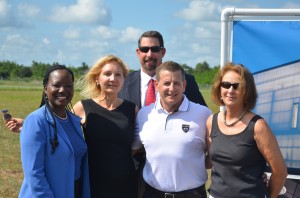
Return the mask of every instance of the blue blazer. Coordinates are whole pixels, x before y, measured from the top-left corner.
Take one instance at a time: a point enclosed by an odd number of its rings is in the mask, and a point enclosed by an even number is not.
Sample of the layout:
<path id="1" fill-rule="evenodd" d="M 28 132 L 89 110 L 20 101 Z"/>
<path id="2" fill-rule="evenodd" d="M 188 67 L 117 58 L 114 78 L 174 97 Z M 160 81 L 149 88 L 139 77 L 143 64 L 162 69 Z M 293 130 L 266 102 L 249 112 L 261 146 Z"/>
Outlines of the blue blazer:
<path id="1" fill-rule="evenodd" d="M 65 131 L 58 121 L 56 122 L 59 145 L 56 147 L 55 152 L 51 155 L 51 149 L 50 138 L 54 136 L 53 120 L 48 110 L 46 110 L 45 105 L 28 115 L 24 122 L 20 135 L 21 153 L 21 157 L 24 175 L 24 179 L 19 194 L 20 198 L 36 197 L 49 198 L 74 198 L 75 162 L 73 149 Z M 90 197 L 87 154 L 86 154 L 81 163 L 81 197 Z M 83 135 L 80 124 L 80 118 L 68 111 L 68 117 L 72 122 L 76 131 L 82 139 L 84 141 Z"/>
<path id="2" fill-rule="evenodd" d="M 125 99 L 134 103 L 140 108 L 141 108 L 141 88 L 140 90 L 141 77 L 140 70 L 136 71 L 134 71 L 128 74 L 128 75 L 125 80 L 122 88 L 119 94 L 119 97 Z M 203 97 L 195 80 L 194 76 L 190 75 L 191 74 L 186 74 L 185 77 L 187 84 L 185 92 L 186 97 L 191 101 L 202 105 L 207 106 L 207 105 Z"/>

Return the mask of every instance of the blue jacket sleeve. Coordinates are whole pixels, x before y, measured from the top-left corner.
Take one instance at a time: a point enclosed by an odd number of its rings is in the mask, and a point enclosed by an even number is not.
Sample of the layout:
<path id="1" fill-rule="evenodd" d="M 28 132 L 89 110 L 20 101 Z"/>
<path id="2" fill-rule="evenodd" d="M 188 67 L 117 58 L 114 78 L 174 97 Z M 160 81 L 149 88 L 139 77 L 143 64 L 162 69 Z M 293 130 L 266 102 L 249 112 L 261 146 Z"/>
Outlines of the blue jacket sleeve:
<path id="1" fill-rule="evenodd" d="M 21 152 L 21 157 L 24 175 L 24 179 L 25 179 L 29 189 L 30 189 L 33 197 L 54 197 L 49 185 L 47 179 L 45 175 L 45 152 L 47 144 L 48 139 L 46 133 L 47 129 L 48 130 L 46 121 L 38 114 L 30 114 L 25 120 L 20 136 Z"/>

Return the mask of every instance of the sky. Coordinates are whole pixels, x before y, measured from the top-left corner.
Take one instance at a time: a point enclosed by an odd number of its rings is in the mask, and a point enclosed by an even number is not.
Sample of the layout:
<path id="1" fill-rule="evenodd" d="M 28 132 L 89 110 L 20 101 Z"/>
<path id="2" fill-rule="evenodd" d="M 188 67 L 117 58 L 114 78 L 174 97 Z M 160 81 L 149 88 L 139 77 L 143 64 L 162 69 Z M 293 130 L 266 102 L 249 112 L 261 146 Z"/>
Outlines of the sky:
<path id="1" fill-rule="evenodd" d="M 212 67 L 220 65 L 220 43 L 221 27 L 220 18 L 222 10 L 227 7 L 244 8 L 295 8 L 300 9 L 300 0 L 153 0 L 149 1 L 137 0 L 55 0 L 48 1 L 40 0 L 0 0 L 0 61 L 12 61 L 25 66 L 30 66 L 33 61 L 51 64 L 55 62 L 69 66 L 80 66 L 85 63 L 91 66 L 100 58 L 108 54 L 113 54 L 119 57 L 133 70 L 139 69 L 140 65 L 135 51 L 137 47 L 137 40 L 142 33 L 149 30 L 157 30 L 163 35 L 166 49 L 167 51 L 163 61 L 172 60 L 194 68 L 196 64 L 205 61 Z"/>

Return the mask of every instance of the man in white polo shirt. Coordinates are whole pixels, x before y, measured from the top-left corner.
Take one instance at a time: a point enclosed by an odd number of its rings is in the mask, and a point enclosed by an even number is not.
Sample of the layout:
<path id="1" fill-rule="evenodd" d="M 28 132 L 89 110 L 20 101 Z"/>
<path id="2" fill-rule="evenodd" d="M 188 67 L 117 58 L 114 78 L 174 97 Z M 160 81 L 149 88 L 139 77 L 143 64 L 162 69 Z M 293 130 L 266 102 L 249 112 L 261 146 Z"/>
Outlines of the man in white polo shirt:
<path id="1" fill-rule="evenodd" d="M 186 85 L 183 68 L 176 62 L 169 61 L 160 65 L 156 71 L 156 78 L 155 87 L 159 94 L 159 98 L 156 102 L 142 108 L 137 115 L 137 122 L 136 129 L 140 139 L 140 143 L 142 143 L 146 152 L 146 162 L 143 172 L 143 177 L 146 183 L 146 187 L 143 198 L 163 198 L 167 197 L 178 198 L 201 198 L 206 196 L 205 184 L 207 180 L 207 174 L 205 164 L 205 154 L 206 146 L 205 142 L 206 130 L 205 124 L 207 119 L 211 112 L 207 107 L 191 102 L 183 95 Z"/>

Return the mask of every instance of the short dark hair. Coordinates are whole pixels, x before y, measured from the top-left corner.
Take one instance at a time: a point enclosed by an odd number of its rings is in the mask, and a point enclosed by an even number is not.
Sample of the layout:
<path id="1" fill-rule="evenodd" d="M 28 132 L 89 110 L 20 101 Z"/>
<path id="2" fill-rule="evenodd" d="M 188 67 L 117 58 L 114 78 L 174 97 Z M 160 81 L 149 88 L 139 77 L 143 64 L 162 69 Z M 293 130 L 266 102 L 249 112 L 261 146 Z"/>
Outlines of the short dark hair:
<path id="1" fill-rule="evenodd" d="M 71 69 L 68 68 L 64 65 L 55 64 L 50 67 L 49 67 L 45 73 L 43 80 L 43 85 L 44 87 L 47 86 L 49 79 L 50 74 L 54 71 L 59 70 L 64 70 L 68 71 L 71 75 L 72 76 L 72 80 L 74 83 L 74 75 Z M 44 105 L 45 105 L 46 101 L 46 97 L 44 92 L 43 90 L 42 99 L 40 105 L 40 107 Z"/>
<path id="2" fill-rule="evenodd" d="M 243 105 L 246 111 L 251 110 L 255 107 L 257 98 L 257 92 L 255 83 L 254 78 L 250 71 L 244 66 L 241 64 L 235 64 L 230 62 L 225 65 L 225 66 L 221 67 L 215 78 L 215 80 L 212 87 L 212 100 L 213 100 L 215 104 L 220 105 L 224 105 L 224 104 L 221 98 L 221 87 L 220 85 L 222 81 L 223 76 L 228 72 L 231 71 L 235 72 L 241 76 L 241 79 L 240 86 L 237 88 L 241 91 L 243 99 Z"/>
<path id="3" fill-rule="evenodd" d="M 71 74 L 73 82 L 74 82 L 74 75 L 72 71 L 73 70 L 71 70 L 64 65 L 54 64 L 53 66 L 49 67 L 45 73 L 43 81 L 43 86 L 46 86 L 47 85 L 49 80 L 49 76 L 53 71 L 58 70 L 66 70 Z"/>
<path id="4" fill-rule="evenodd" d="M 173 61 L 166 61 L 156 68 L 156 78 L 158 82 L 160 79 L 160 75 L 161 71 L 169 71 L 173 72 L 180 71 L 180 72 L 182 76 L 182 81 L 186 80 L 185 79 L 185 73 L 183 68 L 177 63 Z"/>
<path id="5" fill-rule="evenodd" d="M 158 31 L 154 31 L 150 30 L 152 31 L 147 31 L 143 33 L 140 37 L 138 41 L 138 47 L 140 47 L 141 41 L 142 38 L 145 37 L 153 37 L 158 39 L 159 41 L 160 47 L 164 47 L 164 42 L 163 37 Z"/>

